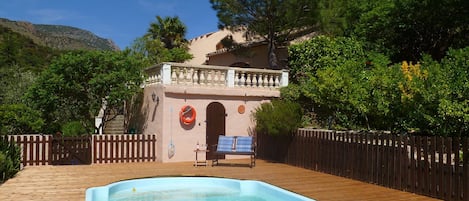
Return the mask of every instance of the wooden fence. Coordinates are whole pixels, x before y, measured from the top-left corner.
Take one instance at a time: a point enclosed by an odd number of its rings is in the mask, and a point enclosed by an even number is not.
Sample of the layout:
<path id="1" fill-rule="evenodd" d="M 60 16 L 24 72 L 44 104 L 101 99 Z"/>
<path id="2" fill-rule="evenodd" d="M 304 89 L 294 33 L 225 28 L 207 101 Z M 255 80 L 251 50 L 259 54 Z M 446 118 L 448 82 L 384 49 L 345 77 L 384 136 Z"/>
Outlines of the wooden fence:
<path id="1" fill-rule="evenodd" d="M 93 163 L 112 163 L 129 162 L 133 162 L 156 161 L 156 135 L 93 135 Z"/>
<path id="2" fill-rule="evenodd" d="M 469 138 L 432 137 L 418 136 L 393 135 L 382 133 L 369 133 L 341 132 L 305 129 L 299 129 L 295 135 L 287 137 L 272 137 L 264 135 L 258 135 L 258 158 L 275 160 L 297 166 L 366 182 L 446 200 L 460 200 L 469 201 Z"/>
<path id="3" fill-rule="evenodd" d="M 23 167 L 29 165 L 44 165 L 51 164 L 52 157 L 51 156 L 51 151 L 52 135 L 12 135 L 8 136 L 2 136 L 7 137 L 9 142 L 14 142 L 20 147 L 21 151 L 21 163 Z"/>
<path id="4" fill-rule="evenodd" d="M 110 163 L 155 161 L 157 161 L 156 144 L 156 135 L 93 135 L 91 138 L 91 152 L 89 153 L 93 163 Z M 21 159 L 23 167 L 29 165 L 49 165 L 56 164 L 55 161 L 61 158 L 56 156 L 58 155 L 53 153 L 53 145 L 54 139 L 52 135 L 12 135 L 8 136 L 0 136 L 0 138 L 8 138 L 9 141 L 17 144 L 21 149 L 22 157 Z M 76 150 L 76 147 L 72 147 L 71 150 Z"/>

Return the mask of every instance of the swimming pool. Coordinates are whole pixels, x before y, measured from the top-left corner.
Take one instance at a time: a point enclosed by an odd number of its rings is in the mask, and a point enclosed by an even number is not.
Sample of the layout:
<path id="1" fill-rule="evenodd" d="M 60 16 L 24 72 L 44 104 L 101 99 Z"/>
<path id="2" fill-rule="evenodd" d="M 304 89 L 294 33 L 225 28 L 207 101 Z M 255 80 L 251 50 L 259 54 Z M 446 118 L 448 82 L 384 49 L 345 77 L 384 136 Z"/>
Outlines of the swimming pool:
<path id="1" fill-rule="evenodd" d="M 148 178 L 122 181 L 99 187 L 90 188 L 86 190 L 86 201 L 121 201 L 128 200 L 151 201 L 159 201 L 163 200 L 168 201 L 235 201 L 241 200 L 246 201 L 314 201 L 314 200 L 266 183 L 258 181 L 229 179 L 223 178 L 201 177 L 161 177 L 159 178 Z"/>

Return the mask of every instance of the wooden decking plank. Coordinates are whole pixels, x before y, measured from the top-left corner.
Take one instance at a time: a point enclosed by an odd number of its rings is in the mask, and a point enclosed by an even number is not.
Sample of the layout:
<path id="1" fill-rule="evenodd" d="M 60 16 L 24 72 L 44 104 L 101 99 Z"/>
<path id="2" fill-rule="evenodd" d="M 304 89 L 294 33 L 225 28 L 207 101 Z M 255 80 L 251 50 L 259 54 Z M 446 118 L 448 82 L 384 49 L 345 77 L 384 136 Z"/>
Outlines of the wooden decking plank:
<path id="1" fill-rule="evenodd" d="M 193 167 L 191 162 L 177 163 L 153 163 L 149 162 L 139 163 L 100 164 L 73 166 L 28 166 L 15 177 L 0 186 L 0 200 L 4 201 L 15 200 L 46 200 L 51 201 L 60 200 L 83 201 L 85 197 L 85 190 L 90 187 L 101 186 L 117 181 L 135 178 L 182 175 L 187 176 L 211 176 L 243 179 L 260 180 L 320 201 L 337 200 L 359 200 L 363 201 L 370 200 L 405 200 L 432 201 L 436 199 L 374 185 L 362 182 L 313 171 L 278 163 L 271 163 L 259 159 L 255 168 L 230 166 L 204 167 Z M 247 162 L 234 160 L 228 162 L 237 164 Z"/>

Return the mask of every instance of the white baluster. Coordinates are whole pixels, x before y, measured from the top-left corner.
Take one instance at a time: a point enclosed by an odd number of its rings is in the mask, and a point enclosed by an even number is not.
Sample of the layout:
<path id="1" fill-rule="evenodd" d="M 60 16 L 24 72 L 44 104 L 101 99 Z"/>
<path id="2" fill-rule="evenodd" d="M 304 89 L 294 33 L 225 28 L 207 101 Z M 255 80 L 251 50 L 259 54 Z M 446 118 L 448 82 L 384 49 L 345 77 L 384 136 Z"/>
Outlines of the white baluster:
<path id="1" fill-rule="evenodd" d="M 212 70 L 208 70 L 207 81 L 207 86 L 212 86 L 213 82 L 212 84 Z"/>
<path id="2" fill-rule="evenodd" d="M 268 75 L 266 74 L 264 74 L 264 78 L 263 83 L 264 83 L 264 87 L 268 87 L 268 83 L 269 83 L 268 79 Z"/>
<path id="3" fill-rule="evenodd" d="M 184 84 L 184 76 L 185 78 L 184 73 L 184 69 L 180 68 L 179 69 L 179 74 L 177 82 L 179 84 Z"/>
<path id="4" fill-rule="evenodd" d="M 264 87 L 263 84 L 263 75 L 261 72 L 258 76 L 258 87 L 260 88 Z"/>
<path id="5" fill-rule="evenodd" d="M 239 86 L 239 80 L 240 82 L 239 76 L 239 72 L 236 71 L 235 74 L 234 82 L 234 86 L 237 87 Z"/>
<path id="6" fill-rule="evenodd" d="M 199 70 L 194 70 L 193 73 L 193 78 L 192 76 L 193 82 L 194 85 L 199 85 L 199 79 L 198 74 Z"/>
<path id="7" fill-rule="evenodd" d="M 192 79 L 192 75 L 194 71 L 194 69 L 190 68 L 192 69 L 186 69 L 186 75 L 185 77 L 186 85 L 192 85 L 193 83 Z"/>
<path id="8" fill-rule="evenodd" d="M 219 80 L 220 86 L 226 86 L 226 78 L 225 71 L 222 71 L 220 77 L 220 82 Z"/>
<path id="9" fill-rule="evenodd" d="M 173 68 L 171 76 L 171 84 L 177 84 L 177 77 L 176 68 Z"/>
<path id="10" fill-rule="evenodd" d="M 256 73 L 254 73 L 252 79 L 252 86 L 253 88 L 257 88 L 258 86 L 258 74 Z"/>
<path id="11" fill-rule="evenodd" d="M 219 84 L 219 73 L 221 72 L 218 71 L 214 71 L 213 81 L 213 85 L 216 86 L 220 85 Z"/>
<path id="12" fill-rule="evenodd" d="M 252 78 L 253 82 L 253 86 L 254 88 L 258 88 L 258 82 L 259 74 L 255 73 L 254 75 L 253 73 L 253 80 Z"/>
<path id="13" fill-rule="evenodd" d="M 246 79 L 247 85 L 247 87 L 252 87 L 253 83 L 252 85 L 252 75 L 253 74 L 249 73 L 247 75 L 247 81 Z"/>
<path id="14" fill-rule="evenodd" d="M 275 81 L 274 79 L 275 88 L 279 88 L 280 84 L 279 77 L 279 75 L 275 75 Z"/>
<path id="15" fill-rule="evenodd" d="M 159 79 L 158 81 L 158 75 L 154 75 L 153 77 L 152 75 L 152 82 L 154 83 L 158 83 Z"/>
<path id="16" fill-rule="evenodd" d="M 155 79 L 153 74 L 152 76 L 148 76 L 150 77 L 146 80 L 148 82 L 146 83 L 152 84 L 156 81 L 154 81 Z"/>
<path id="17" fill-rule="evenodd" d="M 240 75 L 241 75 L 240 80 L 239 84 L 240 82 L 240 87 L 245 87 L 245 83 L 246 81 L 245 77 L 245 73 L 241 73 Z"/>
<path id="18" fill-rule="evenodd" d="M 200 76 L 199 81 L 200 85 L 204 86 L 206 84 L 205 75 L 206 71 L 201 69 L 200 70 Z"/>
<path id="19" fill-rule="evenodd" d="M 269 75 L 269 87 L 273 87 L 274 83 L 273 79 L 273 75 Z"/>

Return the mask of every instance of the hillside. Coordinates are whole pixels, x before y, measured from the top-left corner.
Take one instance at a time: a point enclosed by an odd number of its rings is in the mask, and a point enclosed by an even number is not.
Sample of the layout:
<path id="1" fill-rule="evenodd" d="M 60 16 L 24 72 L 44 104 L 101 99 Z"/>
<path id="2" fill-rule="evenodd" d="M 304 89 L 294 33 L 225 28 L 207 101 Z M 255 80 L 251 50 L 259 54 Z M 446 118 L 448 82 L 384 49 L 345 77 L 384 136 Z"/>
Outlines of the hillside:
<path id="1" fill-rule="evenodd" d="M 102 38 L 97 36 L 89 31 L 73 27 L 60 25 L 51 25 L 33 24 L 28 22 L 18 21 L 12 21 L 4 18 L 0 18 L 0 25 L 29 38 L 37 44 L 60 50 L 75 50 L 79 49 L 90 50 L 119 50 L 112 40 Z"/>
<path id="2" fill-rule="evenodd" d="M 54 57 L 58 55 L 65 50 L 58 50 L 45 46 L 35 43 L 31 38 L 13 31 L 9 28 L 4 27 L 0 25 L 0 69 L 4 68 L 11 69 L 20 70 L 19 67 L 20 67 L 24 70 L 32 70 L 36 72 L 39 72 L 47 66 Z"/>

